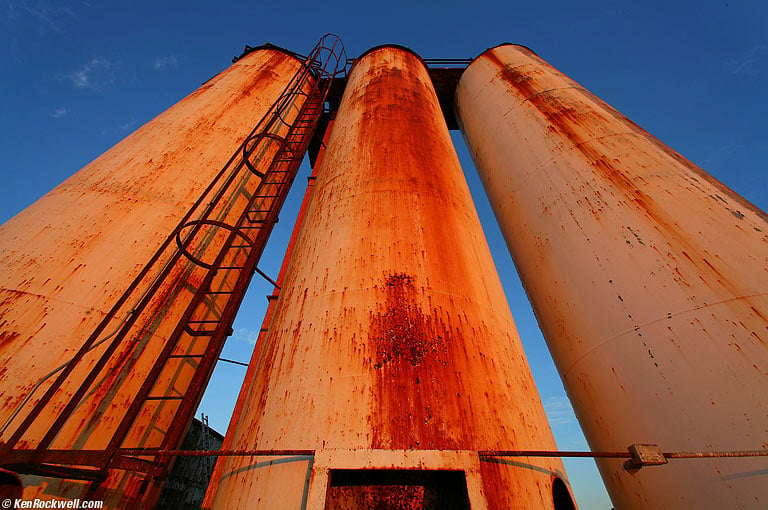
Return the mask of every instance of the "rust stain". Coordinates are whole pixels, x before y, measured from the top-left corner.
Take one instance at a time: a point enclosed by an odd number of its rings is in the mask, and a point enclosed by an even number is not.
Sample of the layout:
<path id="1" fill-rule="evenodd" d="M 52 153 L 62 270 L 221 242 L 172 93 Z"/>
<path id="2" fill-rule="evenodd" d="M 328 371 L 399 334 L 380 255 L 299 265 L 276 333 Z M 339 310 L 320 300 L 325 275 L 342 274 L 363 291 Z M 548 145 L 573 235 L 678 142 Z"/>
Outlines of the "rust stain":
<path id="1" fill-rule="evenodd" d="M 452 362 L 448 349 L 454 341 L 453 336 L 443 321 L 423 313 L 416 299 L 415 277 L 397 272 L 385 276 L 383 288 L 386 295 L 384 309 L 373 316 L 371 323 L 371 344 L 376 348 L 375 373 L 375 388 L 381 411 L 374 417 L 379 421 L 374 427 L 373 448 L 456 448 L 456 426 L 446 427 L 445 419 L 456 419 L 440 414 L 435 418 L 431 406 L 436 388 L 441 382 L 448 386 L 452 380 L 450 372 L 442 376 Z M 454 389 L 442 388 L 446 395 L 453 395 Z"/>
<path id="2" fill-rule="evenodd" d="M 563 104 L 558 103 L 556 99 L 548 97 L 537 83 L 532 69 L 528 69 L 524 72 L 515 67 L 511 67 L 498 57 L 493 50 L 481 55 L 499 68 L 498 75 L 503 79 L 524 98 L 530 101 L 556 125 L 565 136 L 577 145 L 588 141 L 579 135 L 578 124 L 587 125 L 593 117 L 598 118 L 593 112 L 577 112 Z M 578 84 L 572 83 L 574 90 L 588 98 L 600 107 L 602 111 L 608 114 L 642 136 L 657 148 L 707 182 L 714 186 L 733 201 L 743 206 L 765 221 L 768 221 L 768 215 L 753 204 L 734 192 L 715 178 L 657 139 L 633 121 Z M 546 66 L 552 73 L 557 71 L 534 55 L 539 64 Z M 733 213 L 738 219 L 743 219 L 743 213 L 737 211 Z"/>
<path id="3" fill-rule="evenodd" d="M 426 357 L 439 358 L 441 353 L 446 354 L 446 333 L 441 334 L 434 326 L 432 317 L 425 315 L 415 301 L 415 290 L 412 277 L 404 273 L 396 273 L 386 277 L 384 286 L 387 294 L 386 311 L 375 316 L 372 330 L 379 332 L 374 341 L 376 346 L 376 361 L 374 368 L 381 369 L 384 364 L 404 361 L 413 366 L 420 365 Z"/>
<path id="4" fill-rule="evenodd" d="M 437 510 L 435 495 L 430 491 L 425 491 L 425 487 L 412 485 L 359 485 L 357 486 L 331 486 L 328 491 L 326 510 L 356 510 L 360 509 L 383 510 Z"/>
<path id="5" fill-rule="evenodd" d="M 583 88 L 579 88 L 578 90 L 597 104 L 601 105 L 602 109 L 619 121 L 630 127 L 634 131 L 642 136 L 655 147 L 688 169 L 701 179 L 713 186 L 733 201 L 741 205 L 746 209 L 752 212 L 764 221 L 768 222 L 768 214 L 731 189 L 714 177 L 670 147 L 663 143 L 636 123 L 589 91 Z M 717 198 L 725 204 L 728 203 L 717 194 Z M 690 176 L 695 181 L 699 180 L 694 176 Z"/>
<path id="6" fill-rule="evenodd" d="M 512 67 L 506 67 L 491 51 L 487 57 L 503 68 L 500 72 L 506 82 L 539 111 L 556 130 L 573 144 L 573 148 L 607 181 L 611 183 L 629 198 L 629 202 L 652 219 L 654 224 L 666 232 L 665 236 L 673 243 L 680 245 L 685 256 L 698 268 L 706 268 L 712 272 L 713 279 L 733 295 L 742 295 L 743 290 L 735 286 L 707 261 L 707 254 L 700 249 L 700 244 L 686 232 L 682 231 L 670 213 L 658 205 L 657 201 L 640 187 L 632 174 L 626 171 L 620 161 L 613 159 L 594 148 L 584 134 L 589 132 L 587 126 L 603 122 L 602 118 L 592 110 L 580 111 L 568 106 L 560 97 L 540 93 L 533 78 L 527 73 Z M 595 97 L 596 103 L 605 110 L 613 110 L 602 101 Z M 633 123 L 634 129 L 645 132 Z M 685 251 L 694 255 L 693 259 Z M 654 138 L 646 133 L 647 137 Z"/>
<path id="7" fill-rule="evenodd" d="M 17 340 L 21 335 L 17 332 L 0 331 L 0 348 L 5 345 L 13 342 Z M 2 373 L 6 371 L 4 369 L 0 374 L 0 381 L 2 378 Z"/>
<path id="8" fill-rule="evenodd" d="M 528 99 L 541 92 L 536 86 L 533 77 L 528 74 L 520 72 L 514 67 L 510 66 L 499 58 L 492 50 L 481 55 L 481 57 L 490 61 L 499 68 L 498 75 L 507 82 L 510 86 L 519 91 L 524 98 Z"/>

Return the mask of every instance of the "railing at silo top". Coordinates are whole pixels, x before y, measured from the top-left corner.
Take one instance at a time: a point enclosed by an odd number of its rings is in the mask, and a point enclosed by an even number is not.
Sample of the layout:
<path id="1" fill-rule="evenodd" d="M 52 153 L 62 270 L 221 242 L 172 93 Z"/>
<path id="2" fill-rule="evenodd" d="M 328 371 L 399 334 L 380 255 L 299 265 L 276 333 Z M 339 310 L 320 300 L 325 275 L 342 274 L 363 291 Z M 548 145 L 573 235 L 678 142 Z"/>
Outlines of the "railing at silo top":
<path id="1" fill-rule="evenodd" d="M 104 479 L 108 469 L 122 469 L 146 474 L 145 479 L 165 477 L 169 458 L 149 452 L 134 456 L 115 453 L 127 447 L 166 450 L 177 448 L 199 402 L 254 271 L 260 273 L 257 264 L 319 120 L 332 80 L 344 72 L 345 54 L 339 38 L 329 33 L 321 39 L 283 92 L 131 284 L 77 353 L 36 385 L 0 431 L 13 430 L 7 442 L 0 446 L 0 464 L 21 473 L 99 481 Z M 85 448 L 79 443 L 61 445 L 57 437 L 73 421 L 79 407 L 94 394 L 107 395 L 130 390 L 130 404 L 125 411 L 107 410 L 120 418 L 117 424 L 93 419 L 88 437 L 104 438 L 98 448 Z M 141 356 L 149 339 L 159 342 L 154 333 L 164 326 L 170 333 L 161 348 L 156 348 L 140 388 L 120 388 L 121 379 L 107 372 L 122 365 L 118 357 Z M 46 391 L 34 402 L 35 392 L 48 384 Z M 30 430 L 46 430 L 41 436 L 32 437 Z M 57 416 L 51 423 L 40 423 L 43 417 Z M 62 397 L 64 385 L 72 389 Z M 179 310 L 173 310 L 173 303 L 181 303 Z M 49 412 L 55 404 L 57 413 Z"/>

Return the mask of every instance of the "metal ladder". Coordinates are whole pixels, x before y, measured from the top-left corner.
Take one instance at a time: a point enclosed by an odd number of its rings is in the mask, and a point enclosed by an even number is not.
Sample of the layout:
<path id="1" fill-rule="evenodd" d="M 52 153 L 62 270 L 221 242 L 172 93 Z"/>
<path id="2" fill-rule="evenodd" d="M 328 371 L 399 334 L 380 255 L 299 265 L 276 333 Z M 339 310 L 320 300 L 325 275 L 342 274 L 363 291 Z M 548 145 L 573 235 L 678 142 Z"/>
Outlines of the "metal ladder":
<path id="1" fill-rule="evenodd" d="M 253 273 L 258 271 L 257 264 L 319 120 L 333 79 L 344 71 L 344 50 L 337 36 L 324 35 L 283 92 L 102 321 L 69 362 L 65 364 L 37 402 L 18 410 L 10 423 L 17 424 L 9 440 L 0 446 L 0 465 L 19 472 L 103 482 L 110 469 L 121 469 L 144 474 L 145 485 L 166 477 L 170 459 L 156 452 L 176 448 L 180 443 L 207 384 Z M 86 415 L 85 433 L 72 444 L 61 445 L 58 437 L 62 430 L 84 416 L 78 413 L 86 400 L 98 398 L 103 412 L 120 419 L 104 424 L 99 416 Z M 151 365 L 138 389 L 120 386 L 132 371 Z M 40 416 L 51 417 L 51 405 L 58 409 L 53 423 L 41 423 Z M 147 455 L 122 455 L 121 450 L 147 449 Z M 114 408 L 119 400 L 131 402 L 125 411 Z M 94 446 L 87 442 L 95 436 L 109 438 Z M 168 333 L 160 349 L 158 331 Z"/>
<path id="2" fill-rule="evenodd" d="M 128 417 L 134 417 L 150 402 L 181 401 L 177 413 L 183 417 L 191 416 L 200 400 L 187 398 L 189 394 L 201 396 L 231 327 L 232 322 L 271 230 L 306 149 L 323 105 L 323 97 L 319 90 L 308 95 L 295 122 L 280 145 L 270 166 L 263 172 L 248 163 L 250 154 L 257 150 L 263 140 L 276 140 L 270 136 L 253 135 L 250 151 L 248 141 L 243 148 L 243 160 L 250 171 L 257 175 L 261 181 L 236 225 L 230 226 L 216 220 L 198 220 L 187 222 L 177 232 L 177 244 L 187 257 L 195 263 L 210 270 L 195 299 L 156 362 L 123 421 L 109 449 L 120 448 L 136 426 Z M 185 249 L 179 233 L 185 228 L 208 224 L 231 231 L 213 263 L 207 263 Z M 188 387 L 183 389 L 176 385 L 158 388 L 157 384 L 172 360 L 186 360 L 188 365 L 198 365 Z M 167 432 L 159 448 L 169 450 L 181 441 L 182 428 L 176 427 Z M 202 351 L 197 348 L 184 351 L 183 346 L 192 339 L 206 343 Z M 128 444 L 126 448 L 134 448 L 138 445 Z"/>

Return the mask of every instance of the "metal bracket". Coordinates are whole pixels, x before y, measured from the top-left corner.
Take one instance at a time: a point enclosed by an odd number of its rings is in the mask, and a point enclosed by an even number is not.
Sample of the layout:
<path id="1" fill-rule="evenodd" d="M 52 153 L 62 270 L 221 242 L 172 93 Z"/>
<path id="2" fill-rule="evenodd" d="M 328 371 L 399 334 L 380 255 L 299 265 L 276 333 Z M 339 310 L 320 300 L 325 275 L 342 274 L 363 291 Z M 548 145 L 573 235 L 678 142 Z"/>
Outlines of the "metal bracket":
<path id="1" fill-rule="evenodd" d="M 645 466 L 663 465 L 668 463 L 668 461 L 657 444 L 632 444 L 628 449 L 631 455 L 631 459 L 626 463 L 631 465 L 634 469 L 639 469 Z"/>

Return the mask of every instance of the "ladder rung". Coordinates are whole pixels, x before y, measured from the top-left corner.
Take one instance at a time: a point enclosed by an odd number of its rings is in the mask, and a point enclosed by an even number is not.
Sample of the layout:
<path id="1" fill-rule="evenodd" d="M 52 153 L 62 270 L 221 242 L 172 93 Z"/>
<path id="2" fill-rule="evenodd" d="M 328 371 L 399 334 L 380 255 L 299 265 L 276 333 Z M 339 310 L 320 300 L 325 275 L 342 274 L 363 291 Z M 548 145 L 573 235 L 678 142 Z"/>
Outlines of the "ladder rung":
<path id="1" fill-rule="evenodd" d="M 190 328 L 185 328 L 185 331 L 188 335 L 196 337 L 201 337 L 203 336 L 212 337 L 215 332 L 215 330 L 193 330 Z"/>

